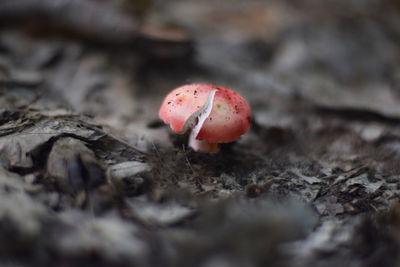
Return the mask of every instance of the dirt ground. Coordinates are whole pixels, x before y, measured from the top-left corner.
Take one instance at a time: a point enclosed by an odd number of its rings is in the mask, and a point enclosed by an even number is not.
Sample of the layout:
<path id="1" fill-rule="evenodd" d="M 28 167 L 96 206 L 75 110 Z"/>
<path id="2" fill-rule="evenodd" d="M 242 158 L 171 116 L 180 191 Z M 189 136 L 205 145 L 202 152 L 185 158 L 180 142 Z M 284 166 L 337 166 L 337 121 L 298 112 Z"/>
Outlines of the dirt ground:
<path id="1" fill-rule="evenodd" d="M 0 266 L 147 266 L 240 267 L 244 266 L 345 267 L 400 266 L 400 2 L 396 0 L 279 1 L 275 0 L 230 1 L 72 0 L 1 0 L 0 9 Z M 209 83 L 233 89 L 247 99 L 252 109 L 252 125 L 250 131 L 233 143 L 223 144 L 219 153 L 198 153 L 187 146 L 187 135 L 177 135 L 158 118 L 158 110 L 165 95 L 174 88 L 189 83 Z"/>

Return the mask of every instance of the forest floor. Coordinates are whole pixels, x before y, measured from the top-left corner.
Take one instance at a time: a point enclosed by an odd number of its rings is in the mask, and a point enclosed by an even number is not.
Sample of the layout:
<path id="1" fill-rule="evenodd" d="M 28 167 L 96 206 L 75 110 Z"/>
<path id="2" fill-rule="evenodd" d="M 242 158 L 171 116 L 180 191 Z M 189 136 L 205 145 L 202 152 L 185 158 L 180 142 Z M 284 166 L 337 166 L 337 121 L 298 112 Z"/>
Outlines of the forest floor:
<path id="1" fill-rule="evenodd" d="M 51 0 L 3 0 L 0 4 L 0 260 L 2 266 L 195 266 L 204 267 L 237 266 L 353 267 L 400 266 L 400 5 L 399 1 L 283 1 L 202 1 L 109 1 Z M 222 145 L 219 153 L 197 153 L 187 146 L 187 136 L 177 135 L 157 117 L 162 98 L 171 90 L 186 83 L 210 83 L 234 89 L 249 101 L 252 111 L 252 129 L 234 143 Z"/>

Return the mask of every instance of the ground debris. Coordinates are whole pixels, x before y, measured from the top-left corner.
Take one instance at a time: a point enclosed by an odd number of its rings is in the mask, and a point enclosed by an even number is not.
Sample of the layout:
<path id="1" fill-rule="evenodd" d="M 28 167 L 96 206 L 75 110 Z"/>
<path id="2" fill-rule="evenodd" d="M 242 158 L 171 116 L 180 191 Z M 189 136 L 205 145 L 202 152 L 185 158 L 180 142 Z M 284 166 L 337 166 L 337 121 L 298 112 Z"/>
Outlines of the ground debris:
<path id="1" fill-rule="evenodd" d="M 399 4 L 395 1 L 332 1 L 328 3 L 309 0 L 294 4 L 290 1 L 222 1 L 82 0 L 2 0 L 0 6 L 0 266 L 182 266 L 205 267 L 225 266 L 332 267 L 399 266 L 399 243 L 400 151 L 399 97 L 400 35 Z M 187 136 L 175 134 L 158 119 L 158 108 L 167 92 L 186 83 L 211 83 L 232 88 L 245 97 L 252 107 L 252 129 L 233 143 L 222 144 L 220 153 L 198 153 L 187 147 Z"/>
<path id="2" fill-rule="evenodd" d="M 130 213 L 141 221 L 149 225 L 167 226 L 181 223 L 181 222 L 190 217 L 195 213 L 195 210 L 175 202 L 163 203 L 150 203 L 146 201 L 137 200 L 133 199 L 129 199 L 126 203 Z"/>
<path id="3" fill-rule="evenodd" d="M 43 158 L 38 158 L 43 149 L 45 150 L 57 140 L 64 137 L 70 137 L 87 142 L 91 149 L 95 149 L 100 146 L 107 147 L 107 149 L 112 150 L 118 154 L 123 152 L 130 153 L 133 158 L 135 153 L 140 158 L 145 154 L 136 149 L 124 141 L 109 134 L 94 124 L 81 119 L 77 118 L 69 113 L 56 112 L 52 114 L 47 112 L 35 112 L 27 113 L 16 120 L 10 121 L 0 126 L 0 135 L 4 135 L 0 139 L 0 148 L 8 155 L 10 155 L 8 164 L 13 164 L 8 167 L 33 167 L 32 163 L 27 162 L 33 157 L 36 160 L 43 160 Z"/>
<path id="4" fill-rule="evenodd" d="M 319 178 L 308 176 L 301 174 L 300 170 L 296 169 L 292 169 L 291 172 L 295 173 L 294 174 L 308 183 L 311 184 L 321 183 L 322 182 Z"/>
<path id="5" fill-rule="evenodd" d="M 77 194 L 83 190 L 89 190 L 102 184 L 105 183 L 105 172 L 101 164 L 97 160 L 93 152 L 85 146 L 83 142 L 77 139 L 67 137 L 58 139 L 53 145 L 49 154 L 46 165 L 47 171 L 47 176 L 50 178 L 55 179 L 58 188 L 62 191 L 72 194 Z"/>

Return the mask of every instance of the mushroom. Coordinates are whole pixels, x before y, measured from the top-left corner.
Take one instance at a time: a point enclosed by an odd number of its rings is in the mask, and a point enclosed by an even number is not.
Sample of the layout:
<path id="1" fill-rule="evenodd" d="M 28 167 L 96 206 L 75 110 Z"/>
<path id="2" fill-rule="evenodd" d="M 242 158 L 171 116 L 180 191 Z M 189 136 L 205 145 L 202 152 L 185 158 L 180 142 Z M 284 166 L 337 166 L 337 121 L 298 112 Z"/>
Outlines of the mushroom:
<path id="1" fill-rule="evenodd" d="M 229 89 L 208 84 L 190 84 L 176 88 L 167 95 L 163 102 L 159 111 L 159 116 L 165 123 L 169 124 L 173 131 L 182 134 L 190 131 L 189 146 L 196 151 L 217 152 L 219 149 L 218 143 L 223 143 L 232 142 L 240 136 L 248 131 L 250 127 L 251 114 L 249 105 L 243 97 Z"/>

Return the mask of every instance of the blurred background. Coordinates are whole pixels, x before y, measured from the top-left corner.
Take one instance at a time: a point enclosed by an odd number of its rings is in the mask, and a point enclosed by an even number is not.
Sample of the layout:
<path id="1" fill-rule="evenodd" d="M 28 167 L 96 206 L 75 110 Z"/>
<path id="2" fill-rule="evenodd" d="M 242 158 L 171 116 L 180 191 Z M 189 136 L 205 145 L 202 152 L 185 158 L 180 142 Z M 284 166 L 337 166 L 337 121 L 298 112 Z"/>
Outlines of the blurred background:
<path id="1" fill-rule="evenodd" d="M 91 0 L 1 0 L 0 5 L 0 83 L 14 89 L 0 99 L 2 107 L 32 105 L 38 107 L 61 106 L 96 117 L 99 122 L 109 125 L 115 130 L 120 131 L 140 147 L 140 139 L 145 135 L 154 142 L 165 143 L 165 133 L 156 130 L 148 132 L 144 126 L 157 119 L 158 106 L 166 93 L 179 85 L 198 82 L 211 83 L 231 88 L 239 92 L 250 102 L 256 119 L 263 125 L 292 123 L 282 102 L 291 101 L 290 106 L 295 108 L 299 103 L 339 108 L 364 109 L 388 116 L 398 116 L 400 96 L 400 29 L 399 2 L 395 0 L 341 1 L 256 1 L 221 1 Z"/>

